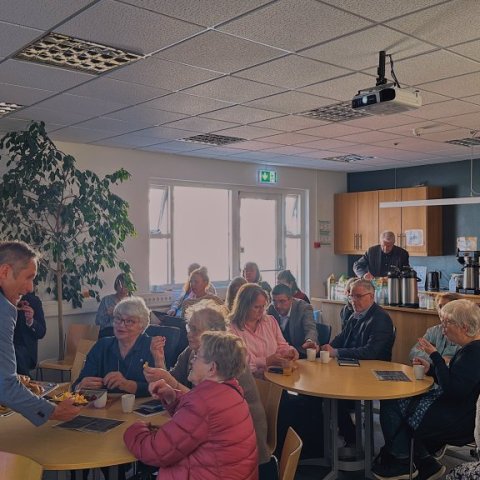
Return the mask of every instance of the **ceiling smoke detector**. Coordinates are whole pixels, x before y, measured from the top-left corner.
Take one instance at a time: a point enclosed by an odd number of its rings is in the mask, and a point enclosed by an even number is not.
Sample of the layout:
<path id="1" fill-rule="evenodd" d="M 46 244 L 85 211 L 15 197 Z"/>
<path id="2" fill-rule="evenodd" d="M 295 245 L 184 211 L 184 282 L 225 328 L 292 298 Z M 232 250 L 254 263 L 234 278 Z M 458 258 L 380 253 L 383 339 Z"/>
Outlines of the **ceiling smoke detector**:
<path id="1" fill-rule="evenodd" d="M 243 138 L 211 134 L 201 134 L 195 136 L 184 138 L 178 139 L 178 141 L 208 145 L 218 146 L 222 146 L 243 141 L 247 140 Z"/>
<path id="2" fill-rule="evenodd" d="M 19 109 L 23 108 L 23 105 L 16 104 L 14 103 L 0 102 L 0 117 L 6 116 L 7 115 Z"/>
<path id="3" fill-rule="evenodd" d="M 352 109 L 351 102 L 341 102 L 298 113 L 296 115 L 332 122 L 340 122 L 370 116 L 372 114 L 362 111 Z"/>
<path id="4" fill-rule="evenodd" d="M 28 61 L 96 74 L 102 73 L 143 58 L 145 56 L 116 48 L 79 39 L 56 33 L 50 33 L 26 47 L 15 56 L 16 59 Z"/>
<path id="5" fill-rule="evenodd" d="M 323 160 L 338 162 L 347 163 L 352 163 L 361 161 L 370 160 L 376 158 L 373 156 L 366 156 L 354 154 L 349 154 L 347 155 L 323 158 Z"/>

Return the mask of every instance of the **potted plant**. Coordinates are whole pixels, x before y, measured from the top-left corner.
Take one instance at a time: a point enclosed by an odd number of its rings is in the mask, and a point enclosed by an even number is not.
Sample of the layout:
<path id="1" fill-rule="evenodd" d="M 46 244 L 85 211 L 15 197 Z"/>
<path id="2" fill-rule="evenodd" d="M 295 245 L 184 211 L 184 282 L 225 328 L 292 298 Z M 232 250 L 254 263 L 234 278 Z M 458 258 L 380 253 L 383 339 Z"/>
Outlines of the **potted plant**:
<path id="1" fill-rule="evenodd" d="M 90 170 L 77 169 L 75 158 L 58 150 L 47 134 L 44 123 L 32 122 L 26 131 L 7 133 L 0 141 L 0 161 L 6 161 L 7 170 L 0 183 L 0 236 L 4 239 L 21 240 L 35 247 L 41 254 L 37 279 L 46 283 L 48 292 L 53 294 L 58 304 L 59 359 L 64 357 L 63 299 L 72 302 L 73 307 L 81 307 L 85 293 L 99 300 L 99 291 L 104 285 L 100 275 L 107 268 L 118 268 L 130 278 L 130 265 L 119 257 L 119 253 L 123 251 L 126 238 L 135 234 L 134 227 L 128 217 L 128 203 L 112 192 L 112 187 L 129 179 L 130 175 L 126 170 L 120 169 L 102 178 Z"/>

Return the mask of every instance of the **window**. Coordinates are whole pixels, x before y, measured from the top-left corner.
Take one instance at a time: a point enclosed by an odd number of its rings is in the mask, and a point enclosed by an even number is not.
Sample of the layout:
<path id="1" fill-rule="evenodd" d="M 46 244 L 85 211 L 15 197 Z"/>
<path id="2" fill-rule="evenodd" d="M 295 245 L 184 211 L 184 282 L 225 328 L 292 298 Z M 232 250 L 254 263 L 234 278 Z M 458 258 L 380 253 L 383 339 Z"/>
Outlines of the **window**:
<path id="1" fill-rule="evenodd" d="M 266 193 L 264 189 L 246 191 L 235 188 L 194 186 L 183 184 L 151 185 L 149 195 L 149 214 L 150 236 L 149 275 L 151 290 L 155 291 L 165 285 L 180 285 L 185 282 L 188 266 L 194 262 L 207 266 L 211 281 L 226 283 L 240 273 L 245 261 L 254 261 L 258 263 L 264 279 L 274 286 L 277 272 L 288 267 L 296 277 L 299 285 L 304 285 L 302 262 L 304 258 L 305 235 L 301 207 L 302 194 L 286 192 Z"/>

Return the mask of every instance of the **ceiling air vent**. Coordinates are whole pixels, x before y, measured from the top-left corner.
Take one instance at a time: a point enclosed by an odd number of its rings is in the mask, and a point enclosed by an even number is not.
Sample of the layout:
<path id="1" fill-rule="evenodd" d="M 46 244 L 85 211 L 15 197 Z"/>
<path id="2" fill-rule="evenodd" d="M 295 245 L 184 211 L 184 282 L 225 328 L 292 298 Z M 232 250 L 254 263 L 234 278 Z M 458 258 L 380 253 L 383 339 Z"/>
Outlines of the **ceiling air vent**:
<path id="1" fill-rule="evenodd" d="M 78 39 L 71 37 L 55 33 L 50 33 L 26 47 L 15 56 L 16 59 L 51 65 L 64 68 L 82 71 L 90 73 L 99 74 L 140 59 L 145 56 L 112 47 Z"/>
<path id="2" fill-rule="evenodd" d="M 211 134 L 201 134 L 194 136 L 185 138 L 177 139 L 180 141 L 209 145 L 218 146 L 222 146 L 238 142 L 244 141 L 247 139 L 237 137 L 233 137 Z"/>
<path id="3" fill-rule="evenodd" d="M 332 161 L 346 163 L 351 163 L 361 161 L 370 160 L 376 158 L 373 156 L 365 156 L 353 154 L 349 154 L 347 155 L 332 157 L 323 158 L 322 160 Z"/>
<path id="4" fill-rule="evenodd" d="M 317 108 L 312 110 L 307 111 L 295 114 L 299 115 L 331 122 L 340 122 L 360 118 L 371 116 L 371 114 L 363 111 L 355 110 L 351 108 L 351 102 L 342 102 Z"/>
<path id="5" fill-rule="evenodd" d="M 0 102 L 0 117 L 6 116 L 7 115 L 23 107 L 24 106 L 12 103 Z"/>
<path id="6" fill-rule="evenodd" d="M 468 147 L 471 147 L 480 145 L 480 138 L 470 137 L 466 137 L 468 138 L 459 139 L 449 140 L 444 143 L 446 143 Z"/>

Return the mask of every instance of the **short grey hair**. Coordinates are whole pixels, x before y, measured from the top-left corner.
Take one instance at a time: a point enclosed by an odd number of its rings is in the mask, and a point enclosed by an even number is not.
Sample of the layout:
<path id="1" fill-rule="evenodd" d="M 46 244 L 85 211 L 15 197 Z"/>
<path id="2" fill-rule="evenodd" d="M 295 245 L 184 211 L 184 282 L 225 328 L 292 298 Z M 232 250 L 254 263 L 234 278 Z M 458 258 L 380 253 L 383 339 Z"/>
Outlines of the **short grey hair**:
<path id="1" fill-rule="evenodd" d="M 114 311 L 114 316 L 128 316 L 136 318 L 140 320 L 144 329 L 146 329 L 150 322 L 150 311 L 146 305 L 144 299 L 140 297 L 136 296 L 131 296 L 123 299 L 115 306 Z"/>
<path id="2" fill-rule="evenodd" d="M 395 243 L 396 238 L 394 232 L 386 230 L 387 231 L 383 231 L 380 235 L 380 242 L 383 241 L 385 241 L 391 243 Z"/>
<path id="3" fill-rule="evenodd" d="M 351 291 L 355 288 L 360 287 L 367 291 L 369 293 L 375 294 L 375 289 L 371 281 L 369 280 L 364 279 L 360 279 L 353 282 L 350 287 L 350 291 Z"/>
<path id="4" fill-rule="evenodd" d="M 440 311 L 440 316 L 442 320 L 447 320 L 461 327 L 465 327 L 467 336 L 474 337 L 480 333 L 480 309 L 477 304 L 469 300 L 463 299 L 454 300 L 446 304 Z"/>

